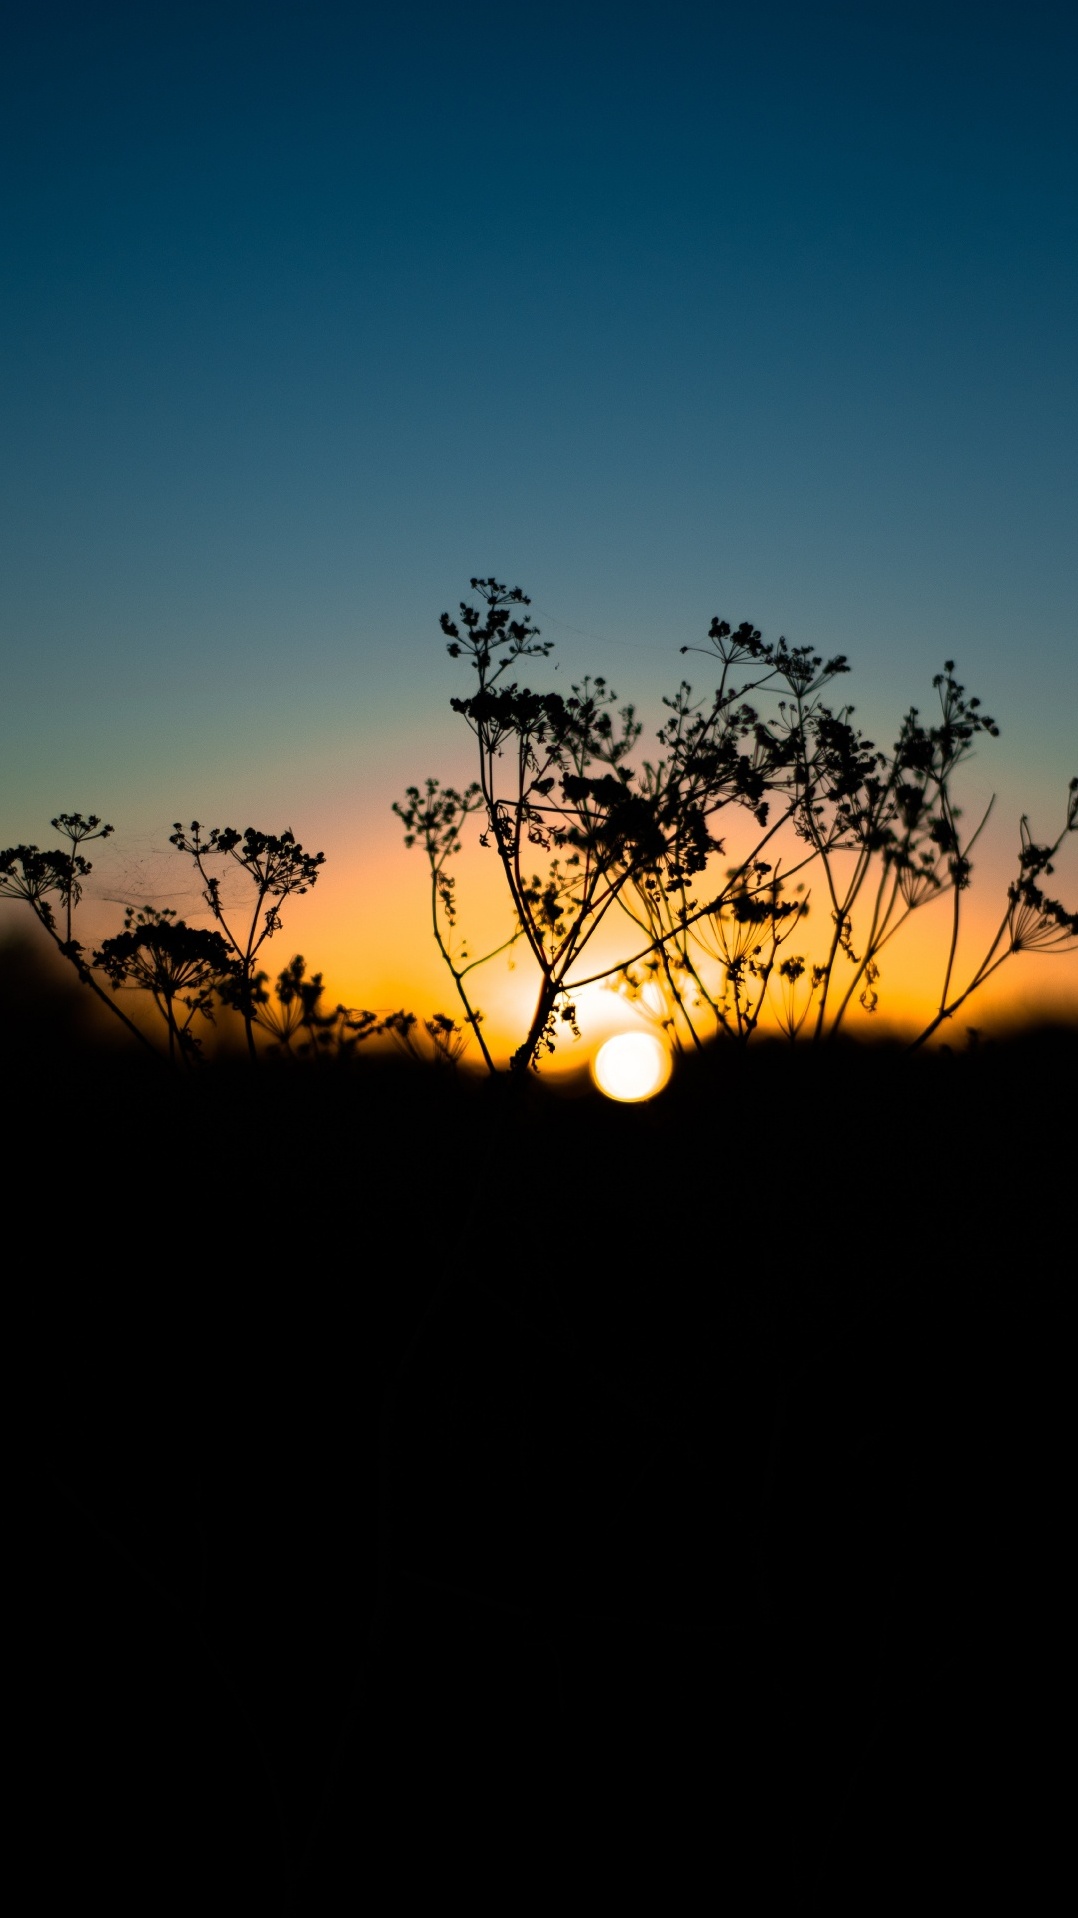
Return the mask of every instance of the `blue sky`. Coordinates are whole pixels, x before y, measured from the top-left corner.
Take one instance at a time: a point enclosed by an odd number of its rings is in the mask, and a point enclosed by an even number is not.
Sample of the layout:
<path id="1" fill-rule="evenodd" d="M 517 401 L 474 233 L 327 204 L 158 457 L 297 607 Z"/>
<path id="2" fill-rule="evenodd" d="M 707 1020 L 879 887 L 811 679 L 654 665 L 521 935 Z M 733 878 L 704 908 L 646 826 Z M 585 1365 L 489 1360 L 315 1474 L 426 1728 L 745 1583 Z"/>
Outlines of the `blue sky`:
<path id="1" fill-rule="evenodd" d="M 52 810 L 96 807 L 133 831 L 167 830 L 174 816 L 290 813 L 329 846 L 395 842 L 387 801 L 418 773 L 467 769 L 445 705 L 456 685 L 436 624 L 476 571 L 530 590 L 571 671 L 592 666 L 646 706 L 681 676 L 678 650 L 719 613 L 851 654 L 850 697 L 885 735 L 947 655 L 1004 725 L 990 773 L 1010 811 L 1051 806 L 1078 761 L 1078 642 L 1075 631 L 1078 14 L 1058 6 L 481 6 L 386 8 L 324 5 L 49 5 L 8 23 L 3 106 L 3 662 L 0 795 L 7 839 L 40 835 Z"/>

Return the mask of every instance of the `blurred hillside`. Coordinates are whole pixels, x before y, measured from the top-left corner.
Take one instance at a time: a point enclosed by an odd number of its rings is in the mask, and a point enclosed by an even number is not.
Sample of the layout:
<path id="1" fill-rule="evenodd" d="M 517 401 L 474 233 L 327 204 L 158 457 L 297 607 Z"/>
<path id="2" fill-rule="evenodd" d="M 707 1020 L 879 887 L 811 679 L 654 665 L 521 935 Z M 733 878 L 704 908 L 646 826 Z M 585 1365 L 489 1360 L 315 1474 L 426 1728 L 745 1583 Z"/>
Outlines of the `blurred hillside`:
<path id="1" fill-rule="evenodd" d="M 889 1047 L 705 1057 L 647 1106 L 611 1106 L 580 1080 L 515 1087 L 369 1056 L 349 1070 L 215 1067 L 182 1081 L 117 1051 L 75 1044 L 41 1009 L 23 1023 L 8 1084 L 19 1158 L 8 1157 L 8 1217 L 31 1219 L 18 1284 L 19 1351 L 29 1363 L 34 1547 L 22 1558 L 35 1688 L 27 1750 L 83 1862 L 125 1884 L 214 1882 L 303 1904 L 384 1879 L 425 1895 L 452 1870 L 493 1898 L 510 1854 L 556 1880 L 576 1845 L 597 1885 L 754 1881 L 798 1909 L 852 1907 L 935 1873 L 963 1887 L 1050 1868 L 1034 1839 L 1061 1796 L 1053 1739 L 1072 1607 L 1061 1542 L 1077 1036 L 1062 1029 L 913 1058 Z"/>

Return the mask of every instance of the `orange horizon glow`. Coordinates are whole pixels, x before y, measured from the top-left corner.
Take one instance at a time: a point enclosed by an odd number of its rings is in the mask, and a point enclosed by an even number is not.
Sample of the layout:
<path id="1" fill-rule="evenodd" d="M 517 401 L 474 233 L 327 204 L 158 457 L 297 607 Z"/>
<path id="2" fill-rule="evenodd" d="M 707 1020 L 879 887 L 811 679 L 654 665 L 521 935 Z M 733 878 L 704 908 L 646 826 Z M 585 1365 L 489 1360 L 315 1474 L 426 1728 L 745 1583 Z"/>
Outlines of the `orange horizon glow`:
<path id="1" fill-rule="evenodd" d="M 403 1009 L 426 1019 L 441 1011 L 463 1024 L 464 1014 L 432 937 L 428 871 L 421 853 L 403 849 L 396 819 L 381 819 L 361 837 L 343 807 L 329 807 L 339 831 L 319 835 L 316 822 L 296 817 L 297 834 L 308 847 L 325 847 L 327 863 L 307 895 L 285 901 L 282 928 L 264 948 L 259 960 L 272 980 L 296 952 L 325 979 L 325 1002 L 384 1014 Z M 935 1013 L 949 939 L 951 906 L 941 897 L 915 914 L 880 955 L 879 1008 L 872 1017 L 853 1001 L 845 1028 L 852 1038 L 914 1037 Z M 132 854 L 119 827 L 115 839 L 97 848 L 93 880 L 79 911 L 78 935 L 88 948 L 119 927 L 124 902 L 173 904 L 191 923 L 209 923 L 209 916 L 186 862 L 163 841 L 151 854 Z M 1078 953 L 1015 955 L 939 1030 L 937 1041 L 965 1043 L 965 1027 L 991 1032 L 1040 1021 L 1078 1022 Z M 469 993 L 483 1016 L 483 1034 L 497 1062 L 506 1063 L 527 1030 L 535 1005 L 539 975 L 522 941 L 469 975 Z M 556 1051 L 541 1060 L 542 1069 L 558 1073 L 583 1069 L 603 1042 L 617 1032 L 656 1032 L 656 1019 L 647 1007 L 627 1001 L 609 982 L 588 985 L 574 995 L 581 1040 L 575 1043 L 567 1027 L 558 1032 Z M 474 956 L 502 943 L 512 923 L 497 854 L 467 843 L 455 865 L 462 931 Z M 955 976 L 963 985 L 997 930 L 1013 869 L 1003 838 L 981 864 L 966 899 Z M 624 961 L 644 942 L 625 916 L 610 920 L 582 958 L 578 977 Z M 829 921 L 815 896 L 808 917 L 784 951 L 818 957 Z M 0 939 L 30 931 L 30 916 L 12 902 L 0 916 Z M 1075 890 L 1069 870 L 1053 882 L 1066 899 Z M 761 1023 L 761 1032 L 777 1030 L 773 1004 Z M 481 1063 L 473 1037 L 464 1055 L 469 1063 Z M 845 961 L 840 958 L 834 981 L 842 991 Z M 701 1023 L 702 1036 L 713 1036 L 710 1017 Z"/>
<path id="2" fill-rule="evenodd" d="M 432 937 L 427 869 L 422 856 L 388 840 L 374 857 L 358 854 L 329 874 L 310 897 L 294 904 L 277 949 L 302 950 L 325 973 L 328 998 L 382 1012 L 403 1007 L 428 1017 L 436 1010 L 464 1016 Z M 914 914 L 880 955 L 879 1007 L 871 1016 L 853 1001 L 845 1025 L 852 1037 L 915 1036 L 936 1012 L 950 934 L 950 903 L 942 897 Z M 1078 953 L 1013 955 L 957 1012 L 950 1029 L 1010 1026 L 1039 1019 L 1078 1020 Z M 484 1035 L 495 1054 L 506 1058 L 519 1043 L 534 1010 L 539 975 L 521 940 L 515 946 L 469 975 L 469 995 L 484 1015 Z M 456 864 L 461 927 L 475 956 L 505 939 L 512 922 L 496 855 L 466 846 Z M 544 1062 L 554 1070 L 577 1069 L 613 1032 L 657 1030 L 655 1020 L 606 983 L 588 985 L 574 995 L 582 1040 L 561 1033 L 556 1052 Z M 963 986 L 992 941 L 1005 907 L 1011 864 L 1002 855 L 986 863 L 963 902 L 963 923 L 954 976 Z M 584 976 L 628 957 L 645 942 L 625 917 L 608 923 L 577 969 Z M 822 910 L 785 949 L 813 955 L 825 932 Z M 760 1028 L 776 1029 L 773 1011 Z M 835 985 L 845 990 L 841 969 L 836 969 Z"/>

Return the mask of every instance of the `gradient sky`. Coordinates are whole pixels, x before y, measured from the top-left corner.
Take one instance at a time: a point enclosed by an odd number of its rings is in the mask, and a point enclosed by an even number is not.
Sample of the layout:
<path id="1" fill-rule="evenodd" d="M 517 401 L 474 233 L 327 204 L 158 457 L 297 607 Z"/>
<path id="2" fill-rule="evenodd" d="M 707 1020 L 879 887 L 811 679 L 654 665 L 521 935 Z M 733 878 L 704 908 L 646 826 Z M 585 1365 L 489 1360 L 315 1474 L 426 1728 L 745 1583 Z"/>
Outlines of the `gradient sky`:
<path id="1" fill-rule="evenodd" d="M 1002 883 L 1022 809 L 1046 837 L 1078 761 L 1076 11 L 1068 5 L 603 6 L 414 5 L 398 17 L 362 4 L 41 4 L 8 21 L 4 61 L 3 538 L 0 841 L 47 840 L 56 809 L 104 812 L 118 831 L 99 867 L 100 891 L 189 905 L 163 851 L 174 818 L 292 828 L 328 858 L 317 892 L 292 911 L 280 944 L 302 949 L 354 1003 L 445 1002 L 427 939 L 422 865 L 404 851 L 388 804 L 412 779 L 468 777 L 467 736 L 446 708 L 463 675 L 446 659 L 436 620 L 478 571 L 525 586 L 569 676 L 598 669 L 650 714 L 715 612 L 852 657 L 849 697 L 885 741 L 947 655 L 1003 726 L 974 769 L 970 793 L 1000 793 L 984 880 Z M 1041 966 L 1078 998 L 1078 960 Z M 91 900 L 91 930 L 119 915 Z"/>

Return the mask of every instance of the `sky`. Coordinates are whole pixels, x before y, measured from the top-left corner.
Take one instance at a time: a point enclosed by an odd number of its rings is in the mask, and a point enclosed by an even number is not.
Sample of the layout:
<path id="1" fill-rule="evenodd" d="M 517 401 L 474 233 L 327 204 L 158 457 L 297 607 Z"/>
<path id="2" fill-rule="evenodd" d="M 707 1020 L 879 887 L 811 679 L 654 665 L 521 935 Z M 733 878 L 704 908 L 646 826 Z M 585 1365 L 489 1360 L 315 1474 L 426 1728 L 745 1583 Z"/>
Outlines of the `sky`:
<path id="1" fill-rule="evenodd" d="M 427 927 L 425 877 L 389 809 L 409 782 L 470 777 L 469 736 L 447 704 L 462 682 L 437 628 L 477 572 L 523 586 L 566 677 L 598 670 L 654 720 L 715 613 L 850 657 L 857 717 L 885 742 L 947 657 L 1002 726 L 970 772 L 970 806 L 998 793 L 980 874 L 995 906 L 1026 811 L 1045 838 L 1078 764 L 1077 13 L 1068 5 L 690 5 L 415 5 L 402 14 L 360 4 L 59 5 L 43 0 L 7 23 L 2 91 L 4 289 L 0 311 L 2 520 L 0 842 L 48 841 L 56 810 L 96 811 L 115 825 L 84 908 L 90 935 L 116 925 L 122 900 L 153 898 L 197 916 L 200 901 L 166 841 L 175 819 L 293 831 L 328 857 L 316 891 L 292 907 L 279 944 L 304 951 L 350 1004 L 447 1003 Z M 1078 996 L 1078 958 L 1026 961 L 1018 992 Z M 480 921 L 504 916 L 488 867 L 464 866 Z M 499 974 L 493 1006 L 525 988 Z"/>

